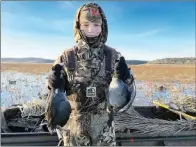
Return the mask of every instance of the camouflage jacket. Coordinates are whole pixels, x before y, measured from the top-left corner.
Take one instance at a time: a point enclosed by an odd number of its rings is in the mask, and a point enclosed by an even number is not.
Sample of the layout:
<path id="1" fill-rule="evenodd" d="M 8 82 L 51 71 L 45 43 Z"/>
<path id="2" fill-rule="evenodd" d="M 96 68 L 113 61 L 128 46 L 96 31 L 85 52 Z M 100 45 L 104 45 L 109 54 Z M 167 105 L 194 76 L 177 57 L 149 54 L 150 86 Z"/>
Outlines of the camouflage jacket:
<path id="1" fill-rule="evenodd" d="M 80 108 L 75 108 L 80 110 L 81 106 L 85 108 L 85 111 L 91 111 L 88 109 L 90 104 L 91 108 L 95 109 L 95 107 L 106 100 L 107 96 L 106 94 L 110 84 L 114 70 L 115 61 L 121 56 L 119 52 L 112 48 L 104 44 L 107 42 L 108 30 L 107 20 L 103 11 L 100 6 L 94 3 L 91 4 L 87 4 L 98 9 L 102 18 L 102 31 L 97 40 L 93 45 L 89 46 L 85 37 L 80 29 L 79 24 L 80 24 L 79 19 L 82 8 L 86 6 L 84 5 L 78 9 L 75 16 L 73 30 L 74 28 L 74 38 L 77 44 L 77 45 L 70 49 L 66 49 L 57 59 L 54 64 L 54 65 L 58 64 L 63 63 L 64 67 L 64 71 L 65 71 L 68 77 L 69 85 L 66 92 L 71 103 L 74 102 L 78 104 L 72 104 L 72 108 L 75 106 Z M 89 87 L 96 87 L 96 96 L 92 98 L 87 97 L 86 92 Z"/>
<path id="2" fill-rule="evenodd" d="M 63 63 L 64 67 L 64 71 L 65 71 L 68 77 L 69 84 L 69 88 L 66 92 L 71 103 L 78 102 L 80 102 L 82 106 L 83 107 L 87 106 L 89 112 L 90 110 L 88 106 L 93 105 L 90 107 L 93 108 L 103 102 L 106 101 L 106 95 L 105 95 L 111 81 L 113 72 L 114 70 L 115 61 L 119 58 L 120 54 L 114 49 L 110 47 L 105 45 L 103 48 L 102 53 L 98 53 L 98 49 L 92 50 L 91 51 L 92 55 L 91 55 L 93 58 L 86 60 L 82 58 L 82 54 L 80 50 L 76 47 L 66 50 L 60 55 L 54 63 L 53 66 L 57 64 Z M 88 87 L 96 87 L 96 98 L 91 99 L 87 98 L 86 93 L 87 86 Z M 75 109 L 81 109 L 81 106 L 80 106 L 73 104 L 72 107 L 78 107 Z M 93 104 L 92 104 L 92 100 L 95 103 Z M 87 108 L 83 110 L 87 111 Z"/>

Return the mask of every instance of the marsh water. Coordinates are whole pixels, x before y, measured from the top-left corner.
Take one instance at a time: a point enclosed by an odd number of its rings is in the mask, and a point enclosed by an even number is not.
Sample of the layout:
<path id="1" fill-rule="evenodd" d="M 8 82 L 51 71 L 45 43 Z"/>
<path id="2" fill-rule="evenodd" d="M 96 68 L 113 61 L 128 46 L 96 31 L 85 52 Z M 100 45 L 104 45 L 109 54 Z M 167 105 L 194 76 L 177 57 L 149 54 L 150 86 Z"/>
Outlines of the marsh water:
<path id="1" fill-rule="evenodd" d="M 23 104 L 34 99 L 38 98 L 42 95 L 47 94 L 46 84 L 46 80 L 47 74 L 39 74 L 35 75 L 31 74 L 16 72 L 9 71 L 5 72 L 1 72 L 1 107 L 5 108 L 9 107 L 14 104 Z M 191 96 L 195 97 L 196 92 L 195 87 L 195 83 L 189 84 L 184 84 L 176 82 L 170 83 L 153 82 L 145 81 L 136 81 L 136 86 L 137 92 L 136 97 L 133 104 L 135 106 L 149 106 L 153 105 L 151 100 L 155 100 L 161 98 L 166 102 L 166 103 L 170 101 L 171 97 L 173 97 L 175 92 L 175 96 L 180 96 L 178 97 L 187 96 Z M 168 90 L 167 91 L 167 86 L 172 86 L 174 87 L 174 91 L 172 92 Z M 166 88 L 162 90 L 157 90 L 161 86 L 165 86 Z"/>

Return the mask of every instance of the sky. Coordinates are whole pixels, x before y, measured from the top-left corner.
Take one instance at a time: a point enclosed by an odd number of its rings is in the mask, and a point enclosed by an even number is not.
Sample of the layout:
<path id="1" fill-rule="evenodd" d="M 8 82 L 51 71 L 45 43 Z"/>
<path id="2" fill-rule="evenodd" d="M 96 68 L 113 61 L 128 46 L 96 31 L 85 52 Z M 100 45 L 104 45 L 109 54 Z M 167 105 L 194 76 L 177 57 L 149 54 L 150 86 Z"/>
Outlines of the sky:
<path id="1" fill-rule="evenodd" d="M 195 12 L 195 2 L 191 1 L 187 2 L 183 1 L 179 2 L 136 2 L 132 1 L 120 2 L 115 1 L 111 2 L 106 1 L 96 2 L 101 6 L 105 13 L 108 23 L 108 38 L 106 44 L 114 48 L 118 51 L 128 60 L 152 60 L 171 57 L 195 57 L 195 23 L 196 19 Z M 76 44 L 73 37 L 73 22 L 76 11 L 82 5 L 89 1 L 80 2 L 72 1 L 14 1 L 3 1 L 1 4 L 1 57 L 13 57 L 17 58 L 24 57 L 34 57 L 50 59 L 56 59 L 65 49 L 73 47 Z"/>

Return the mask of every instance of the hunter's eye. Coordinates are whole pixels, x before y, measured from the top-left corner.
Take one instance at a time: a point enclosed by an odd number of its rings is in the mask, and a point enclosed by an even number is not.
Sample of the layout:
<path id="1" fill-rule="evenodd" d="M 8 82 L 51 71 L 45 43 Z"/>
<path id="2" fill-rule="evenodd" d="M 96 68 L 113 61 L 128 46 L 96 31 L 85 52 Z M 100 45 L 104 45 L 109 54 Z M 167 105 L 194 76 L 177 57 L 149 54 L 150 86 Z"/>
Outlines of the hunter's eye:
<path id="1" fill-rule="evenodd" d="M 101 26 L 101 24 L 95 24 L 95 26 Z"/>
<path id="2" fill-rule="evenodd" d="M 82 24 L 82 26 L 86 27 L 90 26 L 87 24 Z"/>

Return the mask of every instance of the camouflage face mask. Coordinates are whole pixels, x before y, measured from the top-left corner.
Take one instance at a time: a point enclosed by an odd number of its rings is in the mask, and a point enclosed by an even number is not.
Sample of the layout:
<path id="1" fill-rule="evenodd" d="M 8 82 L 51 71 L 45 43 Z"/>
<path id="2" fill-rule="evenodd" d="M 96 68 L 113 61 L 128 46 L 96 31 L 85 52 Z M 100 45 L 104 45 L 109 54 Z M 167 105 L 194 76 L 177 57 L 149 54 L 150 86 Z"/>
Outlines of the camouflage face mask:
<path id="1" fill-rule="evenodd" d="M 107 41 L 108 31 L 107 20 L 104 13 L 102 9 L 98 4 L 94 3 L 87 3 L 89 4 L 85 4 L 78 9 L 75 16 L 74 25 L 74 38 L 79 47 L 84 48 L 82 47 L 87 48 L 91 47 L 95 48 L 99 46 L 102 46 Z M 86 21 L 88 23 L 89 21 L 95 23 L 100 23 L 101 21 L 101 30 L 102 30 L 99 36 L 91 38 L 86 37 L 83 31 L 81 31 L 80 26 L 81 24 L 85 24 Z"/>

